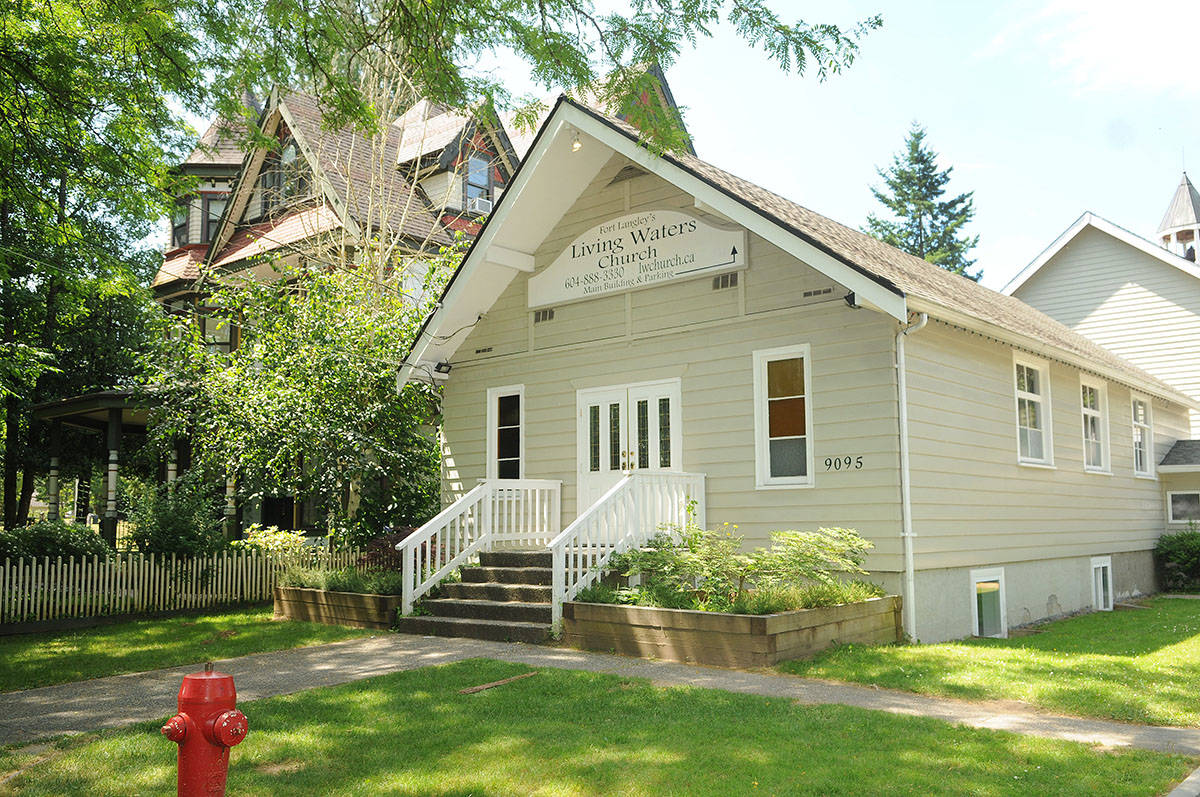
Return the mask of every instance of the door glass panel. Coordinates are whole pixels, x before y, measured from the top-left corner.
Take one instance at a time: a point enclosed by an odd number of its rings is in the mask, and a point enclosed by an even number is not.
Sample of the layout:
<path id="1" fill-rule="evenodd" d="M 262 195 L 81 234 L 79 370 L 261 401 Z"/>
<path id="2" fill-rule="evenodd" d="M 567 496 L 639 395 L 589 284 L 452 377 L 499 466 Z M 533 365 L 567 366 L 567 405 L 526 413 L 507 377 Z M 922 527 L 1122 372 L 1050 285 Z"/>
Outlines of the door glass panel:
<path id="1" fill-rule="evenodd" d="M 998 580 L 978 581 L 975 586 L 976 592 L 978 626 L 976 630 L 977 636 L 996 636 L 1001 633 L 1000 624 L 1000 585 Z"/>
<path id="2" fill-rule="evenodd" d="M 666 468 L 671 468 L 671 437 L 670 414 L 670 398 L 659 398 L 659 467 Z"/>
<path id="3" fill-rule="evenodd" d="M 520 409 L 521 396 L 517 393 L 497 397 L 496 404 L 497 427 L 496 432 L 496 457 L 497 477 L 503 479 L 520 479 L 521 461 L 521 444 Z"/>
<path id="4" fill-rule="evenodd" d="M 621 438 L 620 434 L 621 420 L 621 404 L 614 403 L 609 405 L 609 415 L 610 427 L 609 431 L 610 445 L 610 457 L 609 470 L 622 470 L 621 461 Z"/>
<path id="5" fill-rule="evenodd" d="M 637 446 L 637 468 L 649 468 L 649 432 L 648 401 L 643 399 L 636 402 Z"/>
<path id="6" fill-rule="evenodd" d="M 599 405 L 592 405 L 588 407 L 589 415 L 589 470 L 597 473 L 600 469 L 600 409 Z"/>

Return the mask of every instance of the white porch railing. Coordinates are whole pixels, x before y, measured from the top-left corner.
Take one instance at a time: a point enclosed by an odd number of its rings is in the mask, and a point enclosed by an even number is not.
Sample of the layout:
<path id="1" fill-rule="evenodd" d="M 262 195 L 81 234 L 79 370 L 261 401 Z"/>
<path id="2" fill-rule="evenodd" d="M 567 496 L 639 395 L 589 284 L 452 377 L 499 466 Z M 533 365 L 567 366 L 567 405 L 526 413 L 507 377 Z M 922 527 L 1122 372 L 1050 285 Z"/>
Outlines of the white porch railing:
<path id="1" fill-rule="evenodd" d="M 518 544 L 541 547 L 548 545 L 560 530 L 561 482 L 552 480 L 482 480 L 474 488 L 398 544 L 395 548 L 401 553 L 403 579 L 402 612 L 410 615 L 415 601 L 427 593 L 448 574 L 479 552 L 492 550 L 497 544 Z"/>
<path id="2" fill-rule="evenodd" d="M 705 474 L 667 472 L 635 471 L 628 474 L 550 542 L 553 566 L 552 621 L 555 634 L 561 630 L 562 604 L 573 599 L 579 591 L 597 581 L 603 567 L 613 555 L 648 541 L 666 525 L 686 525 L 689 504 L 694 503 L 695 523 L 705 528 Z"/>

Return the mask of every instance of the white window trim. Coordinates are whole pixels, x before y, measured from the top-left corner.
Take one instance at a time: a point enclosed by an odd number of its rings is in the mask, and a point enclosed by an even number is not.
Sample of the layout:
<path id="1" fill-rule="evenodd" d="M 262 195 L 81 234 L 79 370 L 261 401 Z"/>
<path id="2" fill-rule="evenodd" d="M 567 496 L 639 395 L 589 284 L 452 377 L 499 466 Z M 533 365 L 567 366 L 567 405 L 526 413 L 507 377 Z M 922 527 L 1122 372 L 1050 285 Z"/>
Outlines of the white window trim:
<path id="1" fill-rule="evenodd" d="M 519 413 L 520 432 L 519 437 L 519 478 L 524 480 L 526 472 L 526 412 L 525 387 L 522 383 L 500 387 L 487 389 L 487 399 L 485 436 L 487 446 L 486 479 L 498 479 L 498 473 L 496 432 L 497 428 L 497 401 L 501 396 L 518 395 L 520 400 Z"/>
<path id="2" fill-rule="evenodd" d="M 976 584 L 982 581 L 998 581 L 1000 588 L 1000 634 L 986 638 L 1008 638 L 1008 631 L 1006 601 L 1006 589 L 1003 567 L 993 567 L 993 568 L 971 569 L 970 577 L 971 636 L 979 636 L 977 632 L 979 625 Z"/>
<path id="3" fill-rule="evenodd" d="M 814 440 L 812 420 L 812 386 L 810 345 L 806 343 L 757 351 L 752 352 L 754 400 L 755 467 L 757 490 L 810 488 L 814 486 Z M 802 477 L 770 477 L 767 402 L 766 364 L 771 361 L 802 356 L 804 365 L 806 475 Z"/>
<path id="4" fill-rule="evenodd" d="M 1111 556 L 1099 556 L 1091 558 L 1090 574 L 1092 587 L 1093 606 L 1096 611 L 1113 611 L 1115 600 Z M 1107 568 L 1108 572 L 1109 601 L 1107 606 L 1102 606 L 1099 593 L 1096 586 L 1095 570 L 1102 567 Z"/>
<path id="5" fill-rule="evenodd" d="M 1054 468 L 1054 455 L 1050 373 L 1049 362 L 1014 351 L 1012 377 L 1012 383 L 1014 398 L 1014 429 L 1018 464 L 1029 467 Z M 1019 402 L 1023 395 L 1017 388 L 1017 369 L 1018 365 L 1037 370 L 1043 387 L 1043 394 L 1037 397 L 1042 406 L 1043 430 L 1043 447 L 1046 456 L 1042 459 L 1025 458 L 1021 456 L 1020 445 L 1020 421 Z"/>
<path id="6" fill-rule="evenodd" d="M 1110 416 L 1106 382 L 1095 379 L 1080 373 L 1080 388 L 1078 397 L 1080 413 L 1080 435 L 1083 466 L 1086 472 L 1104 475 L 1111 475 Z M 1093 411 L 1084 409 L 1082 399 L 1082 389 L 1085 385 L 1097 389 L 1100 405 L 1099 412 L 1101 441 L 1101 466 L 1088 466 L 1086 449 L 1088 442 L 1082 426 L 1082 420 L 1084 416 Z"/>
<path id="7" fill-rule="evenodd" d="M 1130 420 L 1131 426 L 1131 445 L 1133 445 L 1132 431 L 1138 427 L 1133 416 L 1133 401 L 1140 401 L 1144 403 L 1146 408 L 1147 452 L 1147 458 L 1148 471 L 1138 471 L 1136 461 L 1136 449 L 1133 450 L 1134 475 L 1138 478 L 1157 479 L 1156 473 L 1153 412 L 1153 404 L 1149 397 L 1141 394 L 1131 392 L 1130 405 L 1131 416 Z"/>
<path id="8" fill-rule="evenodd" d="M 1168 522 L 1174 524 L 1185 524 L 1191 522 L 1198 522 L 1185 519 L 1176 519 L 1173 514 L 1172 497 L 1178 494 L 1196 494 L 1200 493 L 1200 489 L 1191 489 L 1187 490 L 1167 491 L 1166 496 L 1166 502 Z"/>

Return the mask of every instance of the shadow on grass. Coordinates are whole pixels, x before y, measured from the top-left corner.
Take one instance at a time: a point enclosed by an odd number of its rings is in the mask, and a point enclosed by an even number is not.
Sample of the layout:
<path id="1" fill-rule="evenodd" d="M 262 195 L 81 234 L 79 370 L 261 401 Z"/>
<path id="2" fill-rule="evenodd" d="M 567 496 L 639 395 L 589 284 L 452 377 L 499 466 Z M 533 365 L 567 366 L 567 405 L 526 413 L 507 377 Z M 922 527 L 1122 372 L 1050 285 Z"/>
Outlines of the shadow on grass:
<path id="1" fill-rule="evenodd" d="M 9 691 L 206 661 L 348 639 L 373 633 L 363 630 L 301 622 L 273 622 L 270 608 L 226 612 L 214 611 L 168 618 L 140 620 L 71 631 L 0 637 L 0 693 Z"/>
<path id="2" fill-rule="evenodd" d="M 1083 745 L 959 727 L 935 721 L 834 706 L 797 706 L 789 701 L 690 688 L 658 689 L 644 682 L 591 673 L 541 669 L 538 675 L 469 696 L 457 690 L 529 671 L 519 664 L 477 660 L 388 676 L 244 704 L 252 728 L 246 741 L 234 751 L 229 790 L 240 795 L 381 794 L 413 795 L 818 793 L 823 794 L 913 793 L 1155 794 L 1185 775 L 1193 763 L 1184 758 L 1137 751 L 1101 754 Z M 152 724 L 105 736 L 47 764 L 21 781 L 22 794 L 115 794 L 170 791 L 174 776 L 174 746 L 163 741 Z"/>

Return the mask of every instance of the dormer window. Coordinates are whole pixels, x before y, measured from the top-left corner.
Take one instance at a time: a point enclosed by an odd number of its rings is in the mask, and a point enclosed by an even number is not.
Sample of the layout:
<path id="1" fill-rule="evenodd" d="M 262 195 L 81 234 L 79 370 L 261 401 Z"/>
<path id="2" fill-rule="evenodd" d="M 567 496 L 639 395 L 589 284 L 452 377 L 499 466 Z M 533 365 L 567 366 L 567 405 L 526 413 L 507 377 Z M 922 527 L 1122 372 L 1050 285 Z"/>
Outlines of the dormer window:
<path id="1" fill-rule="evenodd" d="M 212 241 L 215 236 L 217 227 L 224 212 L 227 202 L 227 195 L 206 195 L 203 201 L 204 218 L 201 242 L 206 243 Z"/>
<path id="2" fill-rule="evenodd" d="M 492 207 L 492 169 L 490 161 L 487 157 L 477 154 L 473 154 L 468 158 L 465 184 L 466 208 L 468 212 L 483 214 L 491 212 Z"/>
<path id="3" fill-rule="evenodd" d="M 264 216 L 277 208 L 285 207 L 297 199 L 308 195 L 309 185 L 309 175 L 304 161 L 294 139 L 289 137 L 282 140 L 279 153 L 268 153 L 264 160 L 260 186 L 262 193 L 262 204 Z"/>
<path id="4" fill-rule="evenodd" d="M 189 212 L 190 204 L 187 198 L 177 200 L 172 213 L 172 248 L 183 246 L 188 243 Z"/>

